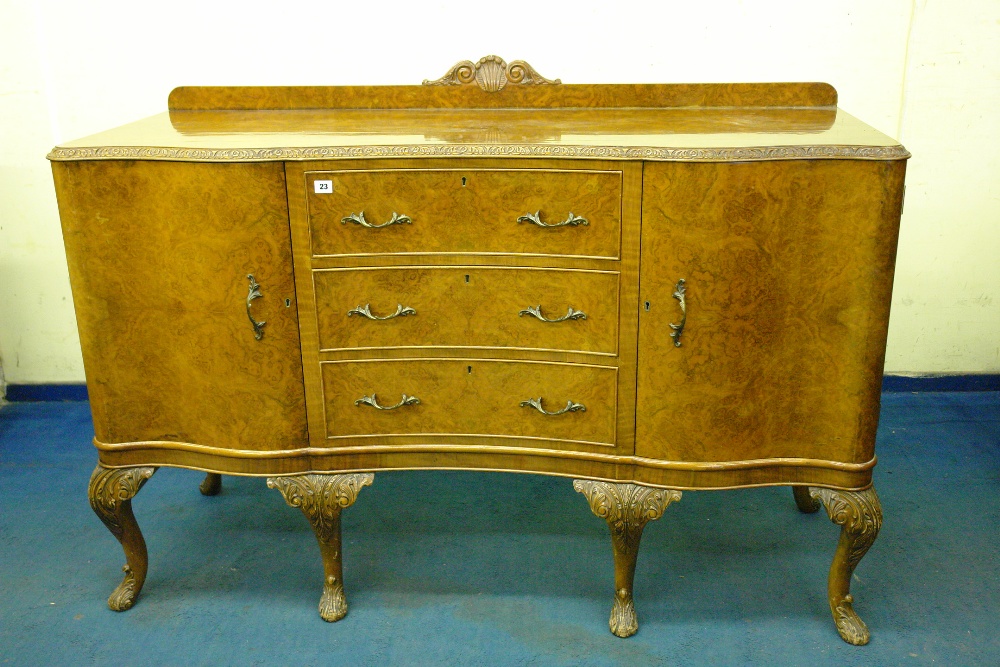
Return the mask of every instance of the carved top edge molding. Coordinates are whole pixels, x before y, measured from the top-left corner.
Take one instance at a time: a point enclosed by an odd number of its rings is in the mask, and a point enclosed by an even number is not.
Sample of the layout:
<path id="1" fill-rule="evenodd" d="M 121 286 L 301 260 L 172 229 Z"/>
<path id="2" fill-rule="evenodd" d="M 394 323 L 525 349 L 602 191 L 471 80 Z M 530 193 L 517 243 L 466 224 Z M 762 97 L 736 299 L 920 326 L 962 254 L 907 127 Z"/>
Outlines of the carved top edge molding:
<path id="1" fill-rule="evenodd" d="M 530 144 L 469 144 L 414 145 L 298 147 L 282 148 L 243 148 L 231 149 L 118 146 L 73 148 L 56 147 L 46 156 L 53 161 L 132 159 L 204 162 L 248 162 L 341 159 L 436 157 L 524 157 L 710 162 L 812 159 L 899 160 L 912 156 L 903 146 L 793 146 L 706 148 L 621 147 L 609 146 L 561 146 Z"/>
<path id="2" fill-rule="evenodd" d="M 435 80 L 424 80 L 423 85 L 436 86 L 477 84 L 484 92 L 495 93 L 504 88 L 508 83 L 528 85 L 553 85 L 562 84 L 560 79 L 551 80 L 541 76 L 533 67 L 523 60 L 515 60 L 508 64 L 501 58 L 495 55 L 487 55 L 475 63 L 468 60 L 459 62 L 450 68 L 443 77 Z"/>

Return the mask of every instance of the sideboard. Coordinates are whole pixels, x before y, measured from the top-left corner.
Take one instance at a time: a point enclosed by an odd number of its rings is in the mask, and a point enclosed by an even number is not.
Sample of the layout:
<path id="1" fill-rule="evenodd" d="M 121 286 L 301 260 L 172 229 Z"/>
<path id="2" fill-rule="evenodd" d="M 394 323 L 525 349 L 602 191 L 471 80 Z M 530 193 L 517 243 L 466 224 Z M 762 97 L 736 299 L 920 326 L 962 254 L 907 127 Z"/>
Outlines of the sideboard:
<path id="1" fill-rule="evenodd" d="M 639 628 L 631 589 L 642 530 L 685 491 L 787 485 L 804 513 L 824 507 L 841 530 L 829 576 L 829 606 L 842 639 L 864 645 L 870 633 L 851 605 L 850 576 L 878 534 L 882 516 L 871 475 L 906 157 L 904 147 L 837 108 L 837 92 L 827 83 L 572 85 L 545 78 L 527 63 L 490 57 L 456 64 L 443 77 L 420 86 L 284 87 L 187 87 L 173 90 L 166 113 L 55 148 L 50 152 L 86 371 L 99 461 L 88 490 L 92 507 L 125 549 L 125 578 L 108 600 L 114 611 L 131 608 L 145 580 L 148 553 L 129 501 L 161 465 L 206 471 L 202 493 L 218 493 L 222 474 L 262 476 L 312 523 L 324 562 L 321 618 L 333 622 L 346 615 L 339 518 L 379 470 L 456 469 L 529 472 L 567 477 L 610 528 L 615 563 L 610 631 L 625 638 Z"/>

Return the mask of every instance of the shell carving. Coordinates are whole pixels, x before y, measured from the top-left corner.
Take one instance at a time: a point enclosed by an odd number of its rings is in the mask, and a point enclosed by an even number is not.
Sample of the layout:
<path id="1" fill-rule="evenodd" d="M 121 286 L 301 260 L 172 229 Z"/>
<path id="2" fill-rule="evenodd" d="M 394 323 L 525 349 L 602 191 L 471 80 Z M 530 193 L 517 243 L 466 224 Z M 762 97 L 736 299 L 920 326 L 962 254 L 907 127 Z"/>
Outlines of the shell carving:
<path id="1" fill-rule="evenodd" d="M 506 70 L 506 64 L 503 60 L 496 56 L 490 55 L 480 60 L 476 67 L 476 81 L 481 88 L 488 92 L 497 92 L 505 86 L 507 81 Z"/>
<path id="2" fill-rule="evenodd" d="M 504 88 L 508 83 L 530 85 L 553 84 L 561 84 L 560 79 L 550 80 L 542 76 L 525 61 L 518 60 L 507 63 L 500 57 L 493 55 L 482 57 L 478 62 L 462 61 L 456 64 L 441 78 L 434 80 L 424 80 L 422 85 L 469 85 L 475 82 L 484 92 L 495 93 Z"/>

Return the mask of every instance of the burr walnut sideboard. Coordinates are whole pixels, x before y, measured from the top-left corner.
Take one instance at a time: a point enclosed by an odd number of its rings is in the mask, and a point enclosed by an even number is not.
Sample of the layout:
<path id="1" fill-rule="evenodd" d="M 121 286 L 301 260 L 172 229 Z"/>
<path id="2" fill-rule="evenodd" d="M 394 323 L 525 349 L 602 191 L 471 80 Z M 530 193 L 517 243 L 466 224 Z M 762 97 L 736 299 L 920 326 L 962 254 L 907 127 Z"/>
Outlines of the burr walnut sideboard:
<path id="1" fill-rule="evenodd" d="M 419 86 L 177 88 L 166 113 L 53 149 L 51 155 L 100 458 L 90 484 L 90 502 L 126 553 L 125 579 L 108 600 L 112 610 L 129 609 L 144 584 L 148 556 L 129 501 L 160 465 L 207 471 L 202 493 L 218 493 L 221 474 L 262 476 L 308 517 L 317 535 L 325 570 L 320 613 L 329 622 L 345 616 L 339 517 L 380 469 L 457 469 L 530 472 L 568 477 L 610 527 L 615 569 L 611 631 L 624 638 L 638 629 L 631 587 L 642 529 L 685 491 L 788 484 L 801 511 L 825 509 L 842 530 L 829 578 L 829 601 L 837 629 L 847 642 L 865 644 L 869 632 L 852 608 L 850 576 L 876 537 L 882 514 L 872 481 L 880 386 L 907 152 L 899 144 L 836 108 L 836 91 L 827 84 L 569 85 L 546 79 L 525 63 L 489 56 Z"/>

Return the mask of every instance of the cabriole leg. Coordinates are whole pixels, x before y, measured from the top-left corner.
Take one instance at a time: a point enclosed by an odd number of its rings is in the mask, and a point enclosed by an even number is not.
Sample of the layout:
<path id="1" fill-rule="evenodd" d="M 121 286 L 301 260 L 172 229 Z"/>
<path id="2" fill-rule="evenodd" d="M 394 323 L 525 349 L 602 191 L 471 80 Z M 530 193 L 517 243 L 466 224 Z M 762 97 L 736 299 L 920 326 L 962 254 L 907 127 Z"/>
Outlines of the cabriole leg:
<path id="1" fill-rule="evenodd" d="M 108 606 L 115 611 L 123 611 L 132 607 L 142 588 L 147 574 L 148 558 L 146 545 L 131 508 L 131 500 L 158 468 L 151 467 L 108 468 L 98 465 L 95 469 L 90 480 L 88 493 L 91 506 L 99 518 L 122 545 L 127 563 L 123 568 L 125 575 L 123 580 L 108 598 Z"/>
<path id="2" fill-rule="evenodd" d="M 803 486 L 793 486 L 792 489 L 795 502 L 799 510 L 804 513 L 814 513 L 819 510 L 821 503 L 810 495 L 810 491 L 809 487 Z"/>
<path id="3" fill-rule="evenodd" d="M 201 493 L 206 496 L 214 496 L 220 493 L 222 480 L 220 474 L 214 473 L 207 473 L 205 478 L 202 482 L 199 487 Z"/>
<path id="4" fill-rule="evenodd" d="M 870 634 L 866 625 L 853 610 L 853 599 L 850 593 L 850 581 L 855 568 L 874 542 L 882 524 L 882 510 L 874 486 L 862 491 L 840 491 L 823 488 L 810 488 L 810 496 L 824 505 L 832 521 L 842 527 L 837 549 L 830 569 L 828 587 L 829 602 L 833 617 L 839 633 L 843 640 L 854 645 L 868 644 Z"/>
<path id="5" fill-rule="evenodd" d="M 374 476 L 371 472 L 329 475 L 315 474 L 296 476 L 267 478 L 267 485 L 280 491 L 290 506 L 300 508 L 311 523 L 319 545 L 324 567 L 324 585 L 319 607 L 320 617 L 329 622 L 338 621 L 347 615 L 347 605 L 343 587 L 340 514 L 341 510 L 352 505 L 363 487 L 372 484 Z"/>
<path id="6" fill-rule="evenodd" d="M 614 483 L 585 480 L 574 480 L 573 485 L 575 490 L 585 495 L 595 515 L 606 520 L 611 531 L 615 570 L 615 594 L 609 624 L 611 632 L 619 637 L 628 637 L 636 633 L 638 625 L 633 596 L 633 584 L 638 551 L 643 529 L 648 521 L 658 519 L 670 503 L 680 500 L 682 493 L 676 490 L 649 487 L 626 483 Z"/>

